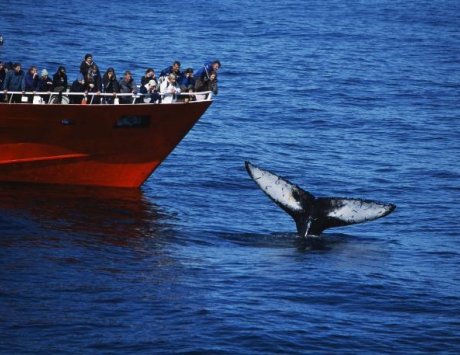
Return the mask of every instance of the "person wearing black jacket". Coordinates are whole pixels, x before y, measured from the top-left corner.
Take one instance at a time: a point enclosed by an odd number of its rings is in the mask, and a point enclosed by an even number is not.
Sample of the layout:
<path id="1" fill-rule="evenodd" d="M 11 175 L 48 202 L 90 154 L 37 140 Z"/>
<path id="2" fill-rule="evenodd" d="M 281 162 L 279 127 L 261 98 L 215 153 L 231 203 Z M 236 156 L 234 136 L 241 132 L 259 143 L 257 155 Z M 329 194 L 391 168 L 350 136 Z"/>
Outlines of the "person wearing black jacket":
<path id="1" fill-rule="evenodd" d="M 0 61 L 0 88 L 1 90 L 3 86 L 3 82 L 5 78 L 7 71 L 5 69 L 4 65 L 2 61 Z"/>
<path id="2" fill-rule="evenodd" d="M 78 78 L 73 82 L 71 86 L 69 91 L 73 93 L 85 93 L 86 89 L 85 81 L 83 75 L 79 74 Z M 70 103 L 73 104 L 81 104 L 83 100 L 85 97 L 85 95 L 70 95 Z"/>
<path id="3" fill-rule="evenodd" d="M 195 88 L 196 92 L 203 92 L 210 91 L 215 95 L 217 95 L 218 91 L 217 84 L 217 76 L 216 72 L 212 71 L 209 74 L 209 79 L 205 76 L 203 79 L 199 78 L 196 81 Z"/>
<path id="4" fill-rule="evenodd" d="M 80 67 L 80 72 L 84 77 L 91 72 L 91 66 L 94 64 L 92 55 L 88 53 L 88 54 L 85 55 L 85 59 L 81 62 Z"/>
<path id="5" fill-rule="evenodd" d="M 0 89 L 4 88 L 3 87 L 3 82 L 5 78 L 7 71 L 4 66 L 3 62 L 1 60 L 0 62 Z M 4 101 L 4 96 L 1 92 L 0 95 L 0 102 Z"/>
<path id="6" fill-rule="evenodd" d="M 104 92 L 107 93 L 112 93 L 117 94 L 120 90 L 115 71 L 112 67 L 109 67 L 106 71 L 102 79 L 102 83 L 104 88 Z M 109 104 L 113 104 L 114 102 L 114 97 L 109 97 L 105 96 L 105 102 Z"/>
<path id="7" fill-rule="evenodd" d="M 161 98 L 157 91 L 158 82 L 156 78 L 154 68 L 148 68 L 145 73 L 141 80 L 140 93 L 144 95 L 142 102 L 155 103 Z"/>
<path id="8" fill-rule="evenodd" d="M 54 91 L 59 93 L 57 98 L 57 102 L 55 103 L 62 103 L 62 93 L 66 91 L 67 89 L 68 83 L 67 79 L 66 70 L 64 66 L 59 66 L 58 70 L 57 71 L 53 76 L 53 85 Z"/>
<path id="9" fill-rule="evenodd" d="M 86 87 L 88 92 L 96 94 L 97 95 L 91 95 L 89 98 L 90 103 L 95 104 L 100 104 L 101 102 L 100 94 L 102 91 L 102 78 L 97 65 L 96 64 L 92 64 L 90 73 L 87 74 L 86 79 Z"/>

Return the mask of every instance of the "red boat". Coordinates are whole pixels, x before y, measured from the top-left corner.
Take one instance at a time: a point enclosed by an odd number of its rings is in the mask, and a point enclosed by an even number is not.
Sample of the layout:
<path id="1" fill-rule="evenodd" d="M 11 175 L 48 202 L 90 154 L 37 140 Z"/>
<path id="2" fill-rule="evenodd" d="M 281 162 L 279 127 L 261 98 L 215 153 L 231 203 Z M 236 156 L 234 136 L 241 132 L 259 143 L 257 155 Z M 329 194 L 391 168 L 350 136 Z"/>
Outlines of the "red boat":
<path id="1" fill-rule="evenodd" d="M 0 181 L 35 183 L 62 184 L 135 188 L 140 187 L 181 141 L 213 102 L 209 99 L 202 101 L 180 102 L 168 104 L 109 104 L 89 105 L 13 103 L 0 104 Z"/>

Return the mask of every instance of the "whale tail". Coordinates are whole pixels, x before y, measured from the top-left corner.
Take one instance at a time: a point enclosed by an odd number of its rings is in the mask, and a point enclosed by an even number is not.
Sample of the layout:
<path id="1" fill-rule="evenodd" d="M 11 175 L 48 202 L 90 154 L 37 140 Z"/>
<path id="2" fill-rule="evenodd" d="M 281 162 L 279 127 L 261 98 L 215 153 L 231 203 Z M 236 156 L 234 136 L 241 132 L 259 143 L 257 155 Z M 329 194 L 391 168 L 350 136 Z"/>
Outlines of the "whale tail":
<path id="1" fill-rule="evenodd" d="M 273 201 L 293 218 L 296 224 L 297 230 L 299 235 L 305 237 L 309 235 L 320 235 L 325 229 L 361 223 L 377 219 L 385 216 L 389 214 L 395 209 L 395 205 L 391 204 L 385 204 L 375 201 L 361 199 L 349 198 L 322 197 L 316 198 L 311 194 L 285 179 L 271 172 L 262 169 L 248 162 L 244 164 L 249 175 L 269 198 Z"/>

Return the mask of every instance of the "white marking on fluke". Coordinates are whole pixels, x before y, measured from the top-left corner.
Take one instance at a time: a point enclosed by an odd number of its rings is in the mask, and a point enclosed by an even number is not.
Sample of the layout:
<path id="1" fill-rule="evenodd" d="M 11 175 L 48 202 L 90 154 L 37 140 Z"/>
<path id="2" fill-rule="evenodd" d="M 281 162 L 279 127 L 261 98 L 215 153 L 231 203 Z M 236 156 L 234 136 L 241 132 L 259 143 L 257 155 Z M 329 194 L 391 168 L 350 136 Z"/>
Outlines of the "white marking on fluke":
<path id="1" fill-rule="evenodd" d="M 247 171 L 250 176 L 268 197 L 293 218 L 296 223 L 298 234 L 303 237 L 314 235 L 318 236 L 326 229 L 371 221 L 386 216 L 392 212 L 396 206 L 392 204 L 385 204 L 375 201 L 361 199 L 349 198 L 322 197 L 316 198 L 311 194 L 298 186 L 271 172 L 262 169 L 246 161 L 245 165 Z"/>

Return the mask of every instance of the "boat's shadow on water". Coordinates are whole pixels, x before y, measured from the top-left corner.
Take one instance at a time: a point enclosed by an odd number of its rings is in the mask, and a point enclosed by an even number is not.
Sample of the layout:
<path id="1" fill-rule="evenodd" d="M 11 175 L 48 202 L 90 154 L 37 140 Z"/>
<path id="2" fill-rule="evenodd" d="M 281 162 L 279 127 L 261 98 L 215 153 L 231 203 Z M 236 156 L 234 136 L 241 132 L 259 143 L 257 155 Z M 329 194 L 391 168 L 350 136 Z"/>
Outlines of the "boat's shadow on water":
<path id="1" fill-rule="evenodd" d="M 132 238 L 153 235 L 171 226 L 175 217 L 167 213 L 144 196 L 141 190 L 135 189 L 121 189 L 68 186 L 36 185 L 27 184 L 0 184 L 0 228 L 3 234 L 8 230 L 17 235 L 49 234 L 62 233 L 109 239 L 120 242 Z"/>

